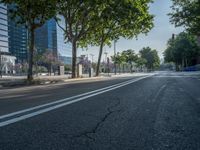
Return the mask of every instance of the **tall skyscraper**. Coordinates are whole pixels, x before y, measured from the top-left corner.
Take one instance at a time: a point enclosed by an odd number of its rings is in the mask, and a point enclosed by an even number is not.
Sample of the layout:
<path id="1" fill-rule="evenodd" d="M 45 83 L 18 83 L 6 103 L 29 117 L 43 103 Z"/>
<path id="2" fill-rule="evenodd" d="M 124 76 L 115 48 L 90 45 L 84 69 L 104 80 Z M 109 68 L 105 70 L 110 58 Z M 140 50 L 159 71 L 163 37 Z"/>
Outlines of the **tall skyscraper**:
<path id="1" fill-rule="evenodd" d="M 27 62 L 28 54 L 28 48 L 27 29 L 22 25 L 17 25 L 14 20 L 9 17 L 11 15 L 8 15 L 8 27 L 9 43 L 9 51 L 12 55 L 16 56 L 17 60 L 17 62 L 21 63 L 26 62 Z M 8 6 L 8 9 L 12 8 L 12 4 L 11 6 Z"/>
<path id="2" fill-rule="evenodd" d="M 0 4 L 0 73 L 2 76 L 2 72 L 4 74 L 10 73 L 14 73 L 13 67 L 15 64 L 16 57 L 12 56 L 9 52 L 9 48 L 8 35 L 8 23 L 7 10 L 7 6 L 1 3 Z"/>
<path id="3" fill-rule="evenodd" d="M 64 33 L 60 27 L 59 27 L 54 19 L 51 19 L 45 23 L 42 27 L 37 29 L 35 35 L 35 46 L 37 50 L 37 51 L 42 52 L 47 50 L 53 52 L 55 56 L 57 56 L 60 61 L 66 64 L 71 64 L 71 45 L 65 42 L 64 39 Z M 61 20 L 60 23 L 61 26 L 64 26 L 64 20 Z"/>
<path id="4" fill-rule="evenodd" d="M 7 6 L 3 5 L 5 4 L 0 3 L 0 51 L 3 52 L 7 52 L 9 51 L 8 36 L 8 25 L 7 10 Z"/>

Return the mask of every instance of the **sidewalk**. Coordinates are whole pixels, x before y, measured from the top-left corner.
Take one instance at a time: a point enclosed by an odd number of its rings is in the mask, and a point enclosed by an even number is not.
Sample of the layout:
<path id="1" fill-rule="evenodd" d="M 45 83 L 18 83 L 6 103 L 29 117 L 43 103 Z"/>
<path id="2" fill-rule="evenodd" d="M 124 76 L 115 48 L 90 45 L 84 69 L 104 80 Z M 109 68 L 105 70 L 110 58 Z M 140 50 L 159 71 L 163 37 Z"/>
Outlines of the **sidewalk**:
<path id="1" fill-rule="evenodd" d="M 151 73 L 129 73 L 119 74 L 115 75 L 114 73 L 111 74 L 102 74 L 98 77 L 92 77 L 90 78 L 86 75 L 85 74 L 83 78 L 78 78 L 72 79 L 71 80 L 70 75 L 56 76 L 39 76 L 34 78 L 34 82 L 32 85 L 45 85 L 49 84 L 64 83 L 71 83 L 78 82 L 91 81 L 106 80 L 114 78 L 120 78 L 124 77 L 139 76 L 148 75 Z M 27 85 L 26 78 L 25 76 L 5 76 L 2 78 L 0 78 L 0 89 L 7 88 L 14 88 L 22 86 L 31 86 L 31 85 Z"/>

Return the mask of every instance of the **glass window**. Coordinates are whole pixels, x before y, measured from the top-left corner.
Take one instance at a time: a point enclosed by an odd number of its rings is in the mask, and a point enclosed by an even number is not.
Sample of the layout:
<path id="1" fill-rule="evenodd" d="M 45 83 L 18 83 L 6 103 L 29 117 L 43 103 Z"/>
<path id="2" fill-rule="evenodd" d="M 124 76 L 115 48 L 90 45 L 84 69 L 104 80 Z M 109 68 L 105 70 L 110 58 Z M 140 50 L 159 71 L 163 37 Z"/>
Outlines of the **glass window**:
<path id="1" fill-rule="evenodd" d="M 0 46 L 7 47 L 8 47 L 8 42 L 6 42 L 0 41 Z"/>
<path id="2" fill-rule="evenodd" d="M 1 52 L 8 52 L 8 47 L 1 47 L 1 44 L 0 46 Z"/>
<path id="3" fill-rule="evenodd" d="M 2 8 L 0 8 L 0 15 L 2 13 L 3 14 L 7 14 L 7 10 Z"/>
<path id="4" fill-rule="evenodd" d="M 3 24 L 0 24 L 0 29 L 7 30 L 8 30 L 8 26 Z"/>
<path id="5" fill-rule="evenodd" d="M 0 30 L 0 36 L 8 36 L 8 32 L 6 31 Z"/>
<path id="6" fill-rule="evenodd" d="M 8 37 L 4 36 L 0 36 L 0 41 L 3 41 L 8 42 Z"/>
<path id="7" fill-rule="evenodd" d="M 3 14 L 0 14 L 0 19 L 1 17 L 3 21 L 3 19 L 6 20 L 7 20 L 7 15 Z"/>

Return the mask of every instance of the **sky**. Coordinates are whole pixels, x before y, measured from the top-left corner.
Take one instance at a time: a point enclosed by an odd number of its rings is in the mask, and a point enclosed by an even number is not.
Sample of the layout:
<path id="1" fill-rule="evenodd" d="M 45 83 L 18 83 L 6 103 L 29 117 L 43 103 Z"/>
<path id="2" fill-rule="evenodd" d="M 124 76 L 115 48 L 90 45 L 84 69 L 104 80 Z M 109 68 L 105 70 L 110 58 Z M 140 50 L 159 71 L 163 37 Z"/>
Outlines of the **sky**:
<path id="1" fill-rule="evenodd" d="M 171 38 L 172 34 L 177 34 L 184 30 L 182 29 L 184 28 L 175 28 L 169 21 L 169 17 L 167 14 L 171 11 L 170 6 L 172 5 L 171 0 L 155 0 L 153 1 L 155 2 L 150 5 L 150 13 L 154 15 L 155 16 L 154 21 L 154 27 L 146 36 L 144 35 L 139 35 L 137 40 L 136 38 L 129 40 L 121 38 L 117 41 L 116 48 L 117 52 L 123 51 L 124 50 L 131 49 L 135 50 L 136 53 L 144 47 L 148 46 L 152 48 L 157 50 L 160 57 L 161 58 L 163 58 L 163 53 L 166 48 L 166 45 L 169 38 Z M 88 55 L 89 59 L 91 60 L 93 54 L 94 56 L 94 61 L 97 61 L 99 49 L 98 47 L 91 47 L 87 49 L 89 50 L 83 49 L 79 49 L 78 53 L 79 57 L 81 55 Z M 114 48 L 113 45 L 110 47 L 104 47 L 104 52 L 108 52 L 108 56 L 112 56 L 114 52 Z M 102 56 L 102 59 L 106 57 Z"/>

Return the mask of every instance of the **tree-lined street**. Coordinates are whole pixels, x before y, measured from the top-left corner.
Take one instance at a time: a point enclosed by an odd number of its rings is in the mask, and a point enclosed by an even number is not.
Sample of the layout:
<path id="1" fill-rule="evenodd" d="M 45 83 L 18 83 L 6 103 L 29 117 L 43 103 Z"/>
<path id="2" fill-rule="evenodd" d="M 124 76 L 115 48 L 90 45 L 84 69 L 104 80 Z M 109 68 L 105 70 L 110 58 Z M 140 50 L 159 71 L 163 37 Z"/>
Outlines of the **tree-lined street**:
<path id="1" fill-rule="evenodd" d="M 129 77 L 104 81 L 85 83 L 77 83 L 57 86 L 45 87 L 38 87 L 32 90 L 28 89 L 24 91 L 20 90 L 9 90 L 6 92 L 1 92 L 2 97 L 0 100 L 1 116 L 16 111 L 51 102 L 83 93 L 107 87 L 112 90 L 98 94 L 48 112 L 11 124 L 0 127 L 0 141 L 1 149 L 75 149 L 79 150 L 86 149 L 174 149 L 199 149 L 200 145 L 199 141 L 200 135 L 199 130 L 200 116 L 199 111 L 200 97 L 199 90 L 200 82 L 199 73 L 190 73 L 160 72 L 146 78 L 140 79 L 142 77 Z M 126 82 L 123 86 L 113 89 L 108 86 Z M 39 110 L 35 110 L 26 112 L 22 115 L 27 115 L 35 112 Z M 0 125 L 3 122 L 13 117 L 2 119 Z M 12 116 L 16 119 L 22 114 L 16 116 Z"/>
<path id="2" fill-rule="evenodd" d="M 151 0 L 52 0 L 0 0 L 0 150 L 107 150 L 200 150 L 200 28 L 200 0 L 173 0 L 169 1 Z"/>

